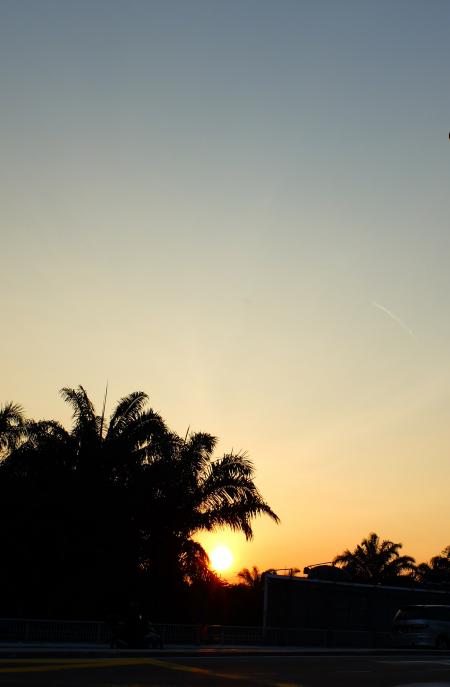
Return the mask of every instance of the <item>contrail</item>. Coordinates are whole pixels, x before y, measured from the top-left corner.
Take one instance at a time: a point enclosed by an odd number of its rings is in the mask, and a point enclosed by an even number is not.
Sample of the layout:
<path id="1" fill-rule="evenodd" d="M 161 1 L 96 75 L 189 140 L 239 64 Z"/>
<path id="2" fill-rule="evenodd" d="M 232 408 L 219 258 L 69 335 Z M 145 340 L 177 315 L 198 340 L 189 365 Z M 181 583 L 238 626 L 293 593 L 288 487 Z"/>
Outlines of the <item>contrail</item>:
<path id="1" fill-rule="evenodd" d="M 376 302 L 377 301 L 372 301 L 372 305 L 385 313 L 393 320 L 399 324 L 402 328 L 405 331 L 415 340 L 417 340 L 415 335 L 412 330 L 407 327 L 401 319 L 392 312 L 382 305 Z"/>

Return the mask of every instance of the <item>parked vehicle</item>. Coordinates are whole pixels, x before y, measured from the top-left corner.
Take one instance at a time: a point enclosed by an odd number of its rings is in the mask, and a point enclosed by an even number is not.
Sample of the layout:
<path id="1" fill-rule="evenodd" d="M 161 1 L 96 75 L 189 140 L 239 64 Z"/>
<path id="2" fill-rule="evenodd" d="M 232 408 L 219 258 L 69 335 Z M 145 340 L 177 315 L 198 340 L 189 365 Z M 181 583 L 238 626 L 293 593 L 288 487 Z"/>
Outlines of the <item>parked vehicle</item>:
<path id="1" fill-rule="evenodd" d="M 438 605 L 411 605 L 399 609 L 394 617 L 392 629 L 392 642 L 395 647 L 427 647 L 441 649 L 450 649 L 450 606 Z"/>

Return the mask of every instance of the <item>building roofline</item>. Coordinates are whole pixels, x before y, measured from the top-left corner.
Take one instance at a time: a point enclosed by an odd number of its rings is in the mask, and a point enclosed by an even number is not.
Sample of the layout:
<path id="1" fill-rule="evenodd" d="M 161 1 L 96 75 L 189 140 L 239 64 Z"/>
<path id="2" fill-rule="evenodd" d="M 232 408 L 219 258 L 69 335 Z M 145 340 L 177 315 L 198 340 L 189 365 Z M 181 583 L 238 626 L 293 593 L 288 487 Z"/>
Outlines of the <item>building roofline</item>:
<path id="1" fill-rule="evenodd" d="M 448 591 L 440 589 L 436 589 L 415 587 L 406 587 L 377 584 L 371 584 L 356 582 L 350 582 L 330 580 L 311 579 L 292 576 L 285 576 L 266 573 L 265 577 L 267 580 L 272 579 L 281 581 L 281 580 L 306 584 L 317 584 L 348 587 L 355 587 L 367 589 L 378 589 L 398 591 L 412 591 L 426 593 L 432 592 L 437 594 L 450 595 L 450 588 Z"/>

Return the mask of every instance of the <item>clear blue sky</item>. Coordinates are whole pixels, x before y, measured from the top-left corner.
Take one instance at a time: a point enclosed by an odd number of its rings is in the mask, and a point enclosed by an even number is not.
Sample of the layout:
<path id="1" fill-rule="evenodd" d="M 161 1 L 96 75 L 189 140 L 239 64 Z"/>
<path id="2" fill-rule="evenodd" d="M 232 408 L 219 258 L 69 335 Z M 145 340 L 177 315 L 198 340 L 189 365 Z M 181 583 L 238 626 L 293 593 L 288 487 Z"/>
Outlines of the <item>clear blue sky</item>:
<path id="1" fill-rule="evenodd" d="M 282 520 L 281 527 L 261 521 L 251 546 L 233 539 L 237 564 L 279 567 L 326 560 L 374 530 L 405 545 L 407 552 L 425 559 L 449 544 L 450 362 L 450 143 L 450 3 L 442 1 L 350 2 L 253 1 L 75 2 L 0 1 L 1 163 L 0 175 L 2 270 L 1 400 L 20 401 L 31 416 L 70 419 L 57 396 L 58 388 L 82 383 L 99 406 L 107 379 L 112 402 L 131 390 L 142 389 L 175 429 L 203 429 L 221 437 L 220 449 L 247 449 L 257 465 L 257 483 Z"/>

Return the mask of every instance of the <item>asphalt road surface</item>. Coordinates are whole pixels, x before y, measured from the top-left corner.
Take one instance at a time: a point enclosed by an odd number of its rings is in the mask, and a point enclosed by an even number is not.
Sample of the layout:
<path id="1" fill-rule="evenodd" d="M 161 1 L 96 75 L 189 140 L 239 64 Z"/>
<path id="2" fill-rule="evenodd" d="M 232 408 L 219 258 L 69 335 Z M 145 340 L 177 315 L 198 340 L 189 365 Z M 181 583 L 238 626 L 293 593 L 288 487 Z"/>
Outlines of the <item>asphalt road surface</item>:
<path id="1" fill-rule="evenodd" d="M 232 687 L 240 685 L 249 687 L 450 687 L 450 654 L 429 656 L 308 656 L 240 656 L 177 658 L 132 658 L 22 659 L 0 659 L 0 686 L 5 687 L 109 687 Z"/>

